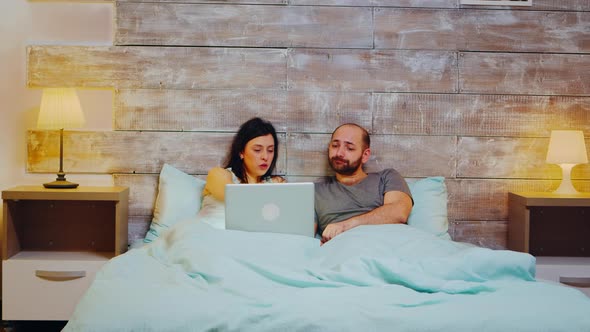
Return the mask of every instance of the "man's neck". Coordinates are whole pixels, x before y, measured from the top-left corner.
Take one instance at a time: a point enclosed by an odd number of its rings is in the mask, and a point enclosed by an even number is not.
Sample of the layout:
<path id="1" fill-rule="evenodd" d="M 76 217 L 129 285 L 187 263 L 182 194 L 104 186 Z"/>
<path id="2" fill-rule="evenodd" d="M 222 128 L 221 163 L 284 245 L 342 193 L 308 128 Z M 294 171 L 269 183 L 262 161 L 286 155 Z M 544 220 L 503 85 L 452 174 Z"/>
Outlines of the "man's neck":
<path id="1" fill-rule="evenodd" d="M 363 171 L 362 168 L 360 168 L 352 174 L 350 175 L 345 175 L 337 173 L 336 172 L 336 177 L 337 181 L 345 185 L 350 186 L 358 184 L 360 182 L 367 177 L 368 174 Z"/>

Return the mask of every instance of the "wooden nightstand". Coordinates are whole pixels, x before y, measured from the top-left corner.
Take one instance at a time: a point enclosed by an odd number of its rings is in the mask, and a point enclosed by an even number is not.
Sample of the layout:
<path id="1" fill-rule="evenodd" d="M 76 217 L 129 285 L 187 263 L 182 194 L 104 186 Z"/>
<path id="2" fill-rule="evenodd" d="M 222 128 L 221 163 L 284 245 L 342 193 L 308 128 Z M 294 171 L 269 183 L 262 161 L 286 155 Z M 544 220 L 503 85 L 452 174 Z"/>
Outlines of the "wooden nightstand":
<path id="1" fill-rule="evenodd" d="M 509 193 L 508 249 L 530 253 L 537 257 L 537 278 L 559 282 L 569 285 L 574 286 L 590 296 L 590 193 L 582 193 L 575 195 L 559 195 L 551 193 L 529 192 Z"/>
<path id="2" fill-rule="evenodd" d="M 2 281 L 3 298 L 2 303 L 2 315 L 4 320 L 68 320 L 78 301 L 90 284 L 99 268 L 111 258 L 126 251 L 127 247 L 127 219 L 129 190 L 125 187 L 81 187 L 74 189 L 47 189 L 40 186 L 20 186 L 2 191 L 4 221 L 2 243 L 3 274 Z"/>

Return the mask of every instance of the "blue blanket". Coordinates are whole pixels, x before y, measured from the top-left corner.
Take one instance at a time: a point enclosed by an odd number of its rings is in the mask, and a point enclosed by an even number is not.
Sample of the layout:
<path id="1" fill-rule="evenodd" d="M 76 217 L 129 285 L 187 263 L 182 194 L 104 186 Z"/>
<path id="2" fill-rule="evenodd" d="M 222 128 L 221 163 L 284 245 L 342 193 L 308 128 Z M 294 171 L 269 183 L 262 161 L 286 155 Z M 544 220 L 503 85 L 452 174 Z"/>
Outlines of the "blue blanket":
<path id="1" fill-rule="evenodd" d="M 535 259 L 531 255 L 510 251 L 492 250 L 442 239 L 405 225 L 362 226 L 341 234 L 323 246 L 315 239 L 293 235 L 217 230 L 203 223 L 188 221 L 176 226 L 163 237 L 144 247 L 114 258 L 104 266 L 79 304 L 65 331 L 388 331 L 590 331 L 590 299 L 577 290 L 555 284 L 535 281 Z"/>

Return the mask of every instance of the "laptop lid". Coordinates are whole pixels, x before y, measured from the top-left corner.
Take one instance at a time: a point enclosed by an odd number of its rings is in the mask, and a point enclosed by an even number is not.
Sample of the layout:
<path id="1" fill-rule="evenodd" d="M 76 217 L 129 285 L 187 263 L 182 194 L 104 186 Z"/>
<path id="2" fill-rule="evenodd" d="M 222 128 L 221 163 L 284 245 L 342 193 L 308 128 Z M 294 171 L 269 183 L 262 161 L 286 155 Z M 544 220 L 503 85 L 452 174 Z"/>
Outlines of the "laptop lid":
<path id="1" fill-rule="evenodd" d="M 300 183 L 232 184 L 225 185 L 225 207 L 226 229 L 261 232 L 285 233 L 302 235 L 314 237 L 314 185 L 310 181 Z"/>

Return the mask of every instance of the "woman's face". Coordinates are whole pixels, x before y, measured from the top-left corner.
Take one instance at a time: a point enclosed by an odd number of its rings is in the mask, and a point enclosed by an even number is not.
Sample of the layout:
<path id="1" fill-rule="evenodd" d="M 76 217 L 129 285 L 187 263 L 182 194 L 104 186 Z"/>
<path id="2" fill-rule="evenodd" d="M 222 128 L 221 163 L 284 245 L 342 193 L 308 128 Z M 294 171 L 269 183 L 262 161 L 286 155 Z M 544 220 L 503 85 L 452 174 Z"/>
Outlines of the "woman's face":
<path id="1" fill-rule="evenodd" d="M 275 143 L 272 135 L 269 134 L 264 136 L 260 136 L 248 141 L 244 149 L 240 154 L 243 161 L 244 166 L 249 183 L 253 183 L 258 182 L 260 177 L 264 175 L 268 170 L 274 158 L 275 150 Z"/>

